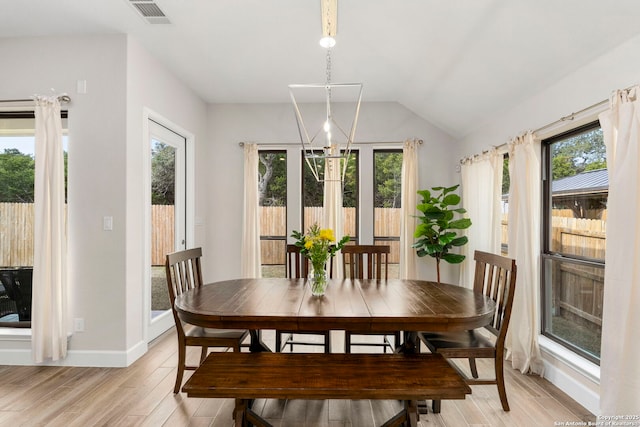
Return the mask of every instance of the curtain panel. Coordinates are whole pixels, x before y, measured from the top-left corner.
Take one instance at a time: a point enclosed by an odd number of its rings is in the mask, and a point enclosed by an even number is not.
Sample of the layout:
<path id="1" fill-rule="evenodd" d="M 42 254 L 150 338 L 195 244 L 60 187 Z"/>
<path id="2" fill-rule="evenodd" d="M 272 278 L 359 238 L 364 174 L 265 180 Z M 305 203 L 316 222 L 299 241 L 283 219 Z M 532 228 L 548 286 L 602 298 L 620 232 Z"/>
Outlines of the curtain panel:
<path id="1" fill-rule="evenodd" d="M 257 145 L 252 143 L 245 143 L 244 148 L 244 186 L 243 219 L 243 227 L 241 257 L 241 274 L 243 278 L 261 278 L 260 229 L 259 201 L 258 180 L 258 171 L 259 155 Z"/>
<path id="2" fill-rule="evenodd" d="M 323 190 L 323 221 L 322 228 L 333 229 L 337 243 L 344 235 L 343 200 L 341 174 L 341 159 L 337 157 L 325 159 L 325 170 L 324 174 L 325 180 Z M 343 278 L 342 254 L 339 251 L 334 258 L 333 263 L 333 273 L 335 278 Z M 331 155 L 337 156 L 340 154 L 337 144 L 331 145 Z"/>
<path id="3" fill-rule="evenodd" d="M 640 365 L 637 358 L 640 353 L 640 270 L 637 263 L 640 258 L 640 102 L 640 85 L 627 90 L 619 90 L 612 95 L 609 109 L 599 116 L 606 148 L 609 179 L 609 191 L 607 207 L 607 227 L 602 327 L 600 384 L 601 388 L 601 414 L 610 416 L 628 414 L 637 415 L 640 408 Z"/>
<path id="4" fill-rule="evenodd" d="M 538 342 L 540 319 L 540 276 L 541 196 L 541 144 L 531 131 L 508 142 L 510 183 L 509 194 L 509 207 L 508 238 L 509 256 L 517 261 L 518 274 L 511 318 L 506 340 L 507 359 L 512 361 L 512 367 L 526 373 L 543 374 L 544 367 Z"/>
<path id="5" fill-rule="evenodd" d="M 412 246 L 414 242 L 414 234 L 417 224 L 416 212 L 418 184 L 418 163 L 417 150 L 419 141 L 414 139 L 404 141 L 403 148 L 403 153 L 401 173 L 401 207 L 400 214 L 401 218 L 400 235 L 400 261 L 399 266 L 400 272 L 400 279 L 413 279 L 417 278 L 417 258 L 416 251 Z"/>
<path id="6" fill-rule="evenodd" d="M 503 156 L 494 148 L 488 152 L 464 160 L 461 167 L 462 183 L 462 198 L 463 206 L 467 211 L 467 217 L 471 219 L 473 225 L 464 231 L 469 240 L 468 244 L 462 247 L 462 254 L 467 257 L 461 266 L 460 286 L 472 289 L 475 275 L 475 266 L 473 262 L 473 253 L 478 250 L 497 254 L 501 254 L 501 205 Z"/>
<path id="7" fill-rule="evenodd" d="M 37 363 L 42 363 L 46 358 L 55 361 L 65 358 L 67 353 L 67 336 L 69 324 L 66 266 L 67 261 L 65 207 L 64 160 L 60 101 L 55 97 L 37 97 L 36 101 L 35 114 L 35 148 L 34 247 L 32 305 L 32 358 Z"/>

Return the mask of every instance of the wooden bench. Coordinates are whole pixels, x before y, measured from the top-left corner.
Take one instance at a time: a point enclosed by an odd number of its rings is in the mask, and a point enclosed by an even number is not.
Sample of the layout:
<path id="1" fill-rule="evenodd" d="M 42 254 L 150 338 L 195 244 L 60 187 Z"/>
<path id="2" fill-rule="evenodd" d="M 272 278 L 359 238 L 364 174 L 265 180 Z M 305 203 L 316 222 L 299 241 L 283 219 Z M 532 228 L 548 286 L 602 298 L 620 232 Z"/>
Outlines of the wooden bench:
<path id="1" fill-rule="evenodd" d="M 236 398 L 234 417 L 236 426 L 244 426 L 250 423 L 260 426 L 271 425 L 251 410 L 251 400 L 259 398 L 288 399 L 372 399 L 401 400 L 405 402 L 404 409 L 383 425 L 388 426 L 407 425 L 416 427 L 418 420 L 416 401 L 424 399 L 463 399 L 472 391 L 458 373 L 438 354 L 358 354 L 264 353 L 211 353 L 185 384 L 182 389 L 190 397 L 223 398 Z"/>

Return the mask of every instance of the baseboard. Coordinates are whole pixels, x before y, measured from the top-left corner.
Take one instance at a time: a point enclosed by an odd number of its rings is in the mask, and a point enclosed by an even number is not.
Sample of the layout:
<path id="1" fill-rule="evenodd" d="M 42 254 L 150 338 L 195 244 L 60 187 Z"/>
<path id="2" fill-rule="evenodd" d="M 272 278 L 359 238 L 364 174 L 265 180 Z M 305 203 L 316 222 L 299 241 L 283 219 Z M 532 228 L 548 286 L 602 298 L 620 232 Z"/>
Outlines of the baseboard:
<path id="1" fill-rule="evenodd" d="M 146 342 L 141 341 L 126 351 L 99 351 L 69 350 L 65 359 L 54 361 L 46 361 L 40 364 L 34 364 L 30 349 L 4 349 L 0 350 L 0 365 L 13 365 L 64 366 L 89 367 L 126 367 L 130 365 L 147 352 L 148 347 Z"/>
<path id="2" fill-rule="evenodd" d="M 540 343 L 545 369 L 543 377 L 564 392 L 594 415 L 600 415 L 599 372 L 599 367 L 589 362 L 563 347 L 545 337 L 540 336 Z"/>

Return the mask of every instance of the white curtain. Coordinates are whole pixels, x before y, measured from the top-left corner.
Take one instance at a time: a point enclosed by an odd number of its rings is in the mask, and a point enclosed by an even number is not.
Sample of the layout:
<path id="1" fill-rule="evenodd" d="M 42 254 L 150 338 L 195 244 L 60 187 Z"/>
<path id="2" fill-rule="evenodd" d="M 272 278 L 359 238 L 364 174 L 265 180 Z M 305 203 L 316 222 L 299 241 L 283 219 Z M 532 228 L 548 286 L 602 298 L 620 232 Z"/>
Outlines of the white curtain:
<path id="1" fill-rule="evenodd" d="M 259 202 L 258 179 L 258 170 L 259 156 L 257 144 L 248 143 L 244 143 L 244 192 L 243 227 L 241 257 L 241 275 L 245 278 L 261 278 L 260 230 Z"/>
<path id="2" fill-rule="evenodd" d="M 601 353 L 601 373 L 600 378 L 601 396 L 600 403 L 602 415 L 638 415 L 640 410 L 640 364 L 637 359 L 640 354 L 640 277 L 639 261 L 640 257 L 640 149 L 640 85 L 628 90 L 619 90 L 612 95 L 610 109 L 599 116 L 606 146 L 609 181 L 609 191 L 607 207 L 607 227 Z"/>
<path id="3" fill-rule="evenodd" d="M 328 158 L 325 160 L 323 205 L 323 219 L 322 228 L 328 228 L 333 230 L 337 241 L 341 239 L 344 234 L 343 206 L 343 200 L 341 174 L 341 163 L 340 158 Z M 333 260 L 333 274 L 335 278 L 343 278 L 341 253 L 338 253 Z M 335 144 L 331 146 L 331 155 L 339 155 L 339 147 Z"/>
<path id="4" fill-rule="evenodd" d="M 36 99 L 35 116 L 35 198 L 34 247 L 32 303 L 32 355 L 35 362 L 40 363 L 47 359 L 55 361 L 66 357 L 67 351 L 68 315 L 66 271 L 65 192 L 64 177 L 64 162 L 62 140 L 61 110 L 58 97 L 40 97 Z"/>
<path id="5" fill-rule="evenodd" d="M 461 265 L 460 285 L 467 288 L 473 288 L 475 269 L 473 258 L 474 251 L 479 250 L 497 254 L 501 254 L 501 207 L 503 156 L 494 147 L 489 152 L 464 160 L 461 167 L 462 185 L 462 198 L 463 206 L 467 211 L 467 216 L 472 220 L 472 226 L 464 231 L 469 240 L 468 244 L 462 247 L 461 253 L 467 257 Z"/>
<path id="6" fill-rule="evenodd" d="M 511 321 L 506 341 L 507 358 L 512 361 L 512 366 L 524 373 L 530 372 L 542 375 L 544 368 L 537 339 L 539 334 L 540 268 L 540 245 L 541 227 L 540 223 L 541 197 L 541 145 L 531 131 L 510 141 L 508 145 L 509 153 L 509 171 L 510 177 L 508 235 L 509 256 L 516 260 L 518 271 Z"/>
<path id="7" fill-rule="evenodd" d="M 416 211 L 417 202 L 418 180 L 418 161 L 417 150 L 419 141 L 414 139 L 405 141 L 403 147 L 403 157 L 401 173 L 401 207 L 400 214 L 401 218 L 400 239 L 400 262 L 399 266 L 401 279 L 414 279 L 417 277 L 416 261 L 417 256 L 416 251 L 412 246 L 414 242 L 414 232 L 417 224 Z"/>

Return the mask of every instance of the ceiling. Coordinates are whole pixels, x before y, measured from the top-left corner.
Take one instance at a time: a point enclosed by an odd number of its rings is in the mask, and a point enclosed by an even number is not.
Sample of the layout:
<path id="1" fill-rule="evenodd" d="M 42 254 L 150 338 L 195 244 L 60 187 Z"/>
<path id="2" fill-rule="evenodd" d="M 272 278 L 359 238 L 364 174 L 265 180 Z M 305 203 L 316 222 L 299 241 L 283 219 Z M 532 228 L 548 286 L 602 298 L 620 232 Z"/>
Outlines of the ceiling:
<path id="1" fill-rule="evenodd" d="M 363 82 L 363 102 L 398 102 L 453 136 L 461 137 L 481 125 L 492 113 L 506 109 L 531 96 L 640 32 L 640 2 L 636 0 L 406 0 L 338 0 L 337 44 L 332 51 L 332 82 Z M 0 37 L 126 33 L 135 37 L 174 74 L 208 103 L 258 103 L 289 102 L 287 85 L 291 83 L 322 83 L 325 79 L 325 50 L 317 44 L 321 34 L 320 0 L 154 0 L 172 23 L 165 25 L 147 23 L 128 0 L 39 0 L 17 1 L 0 0 Z"/>

